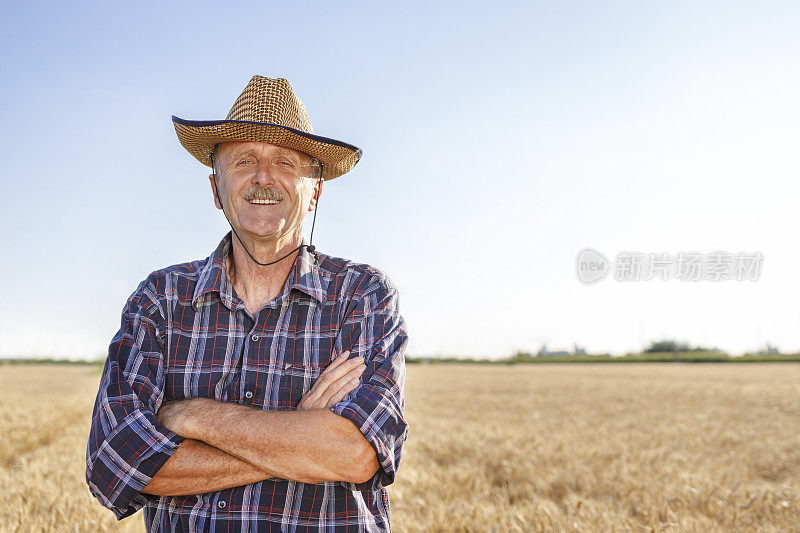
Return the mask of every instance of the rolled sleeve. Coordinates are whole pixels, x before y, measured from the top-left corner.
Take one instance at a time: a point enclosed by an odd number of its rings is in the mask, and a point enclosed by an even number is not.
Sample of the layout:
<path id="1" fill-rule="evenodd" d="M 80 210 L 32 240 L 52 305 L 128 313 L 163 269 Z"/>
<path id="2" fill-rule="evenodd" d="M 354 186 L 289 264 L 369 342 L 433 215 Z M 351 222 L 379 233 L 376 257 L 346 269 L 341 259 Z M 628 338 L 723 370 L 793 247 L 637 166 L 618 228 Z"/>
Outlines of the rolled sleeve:
<path id="1" fill-rule="evenodd" d="M 362 356 L 367 367 L 363 372 L 359 386 L 330 408 L 335 413 L 353 421 L 374 449 L 380 466 L 371 479 L 363 483 L 339 482 L 351 490 L 377 490 L 393 483 L 400 462 L 403 445 L 408 435 L 409 427 L 404 415 L 404 400 L 405 366 L 404 353 L 408 340 L 405 323 L 399 312 L 396 291 L 392 285 L 384 286 L 366 295 L 353 313 L 350 321 L 345 326 L 341 349 L 349 349 L 353 355 Z"/>
<path id="2" fill-rule="evenodd" d="M 131 515 L 143 506 L 150 497 L 141 492 L 184 439 L 157 422 L 155 415 L 163 398 L 163 351 L 158 339 L 157 323 L 159 314 L 155 306 L 148 306 L 145 281 L 129 299 L 123 311 L 121 327 L 111 342 L 94 408 L 87 450 L 86 479 L 92 494 L 120 519 Z"/>

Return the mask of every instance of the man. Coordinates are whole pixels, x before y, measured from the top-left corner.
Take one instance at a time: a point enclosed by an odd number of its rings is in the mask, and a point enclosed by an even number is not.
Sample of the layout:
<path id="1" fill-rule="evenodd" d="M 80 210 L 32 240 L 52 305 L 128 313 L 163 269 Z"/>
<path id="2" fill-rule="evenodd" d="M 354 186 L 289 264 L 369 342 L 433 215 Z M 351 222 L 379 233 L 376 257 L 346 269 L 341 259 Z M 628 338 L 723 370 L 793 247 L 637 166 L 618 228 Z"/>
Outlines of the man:
<path id="1" fill-rule="evenodd" d="M 192 531 L 390 531 L 387 485 L 394 480 L 409 427 L 404 418 L 404 350 L 408 340 L 393 284 L 378 269 L 317 252 L 302 236 L 304 216 L 317 207 L 323 182 L 351 171 L 362 153 L 356 146 L 313 134 L 306 110 L 286 80 L 254 76 L 237 100 L 225 120 L 205 122 L 172 118 L 181 144 L 197 159 L 212 168 L 210 183 L 215 206 L 223 211 L 232 228 L 209 258 L 155 270 L 132 294 L 124 308 L 121 327 L 111 343 L 95 406 L 87 452 L 87 481 L 94 496 L 121 519 L 143 508 L 147 530 Z"/>

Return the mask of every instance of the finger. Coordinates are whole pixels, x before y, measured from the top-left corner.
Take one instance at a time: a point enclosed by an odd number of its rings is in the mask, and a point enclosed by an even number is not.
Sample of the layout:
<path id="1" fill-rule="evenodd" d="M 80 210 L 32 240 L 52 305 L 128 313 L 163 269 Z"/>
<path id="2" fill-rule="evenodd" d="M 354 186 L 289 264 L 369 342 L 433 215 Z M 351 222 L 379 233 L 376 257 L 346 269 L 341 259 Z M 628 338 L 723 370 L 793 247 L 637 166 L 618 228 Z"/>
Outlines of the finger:
<path id="1" fill-rule="evenodd" d="M 331 363 L 318 377 L 306 395 L 308 401 L 315 403 L 321 403 L 323 405 L 331 393 L 327 392 L 329 386 L 337 381 L 356 367 L 363 362 L 363 357 L 347 358 L 352 353 L 347 349 Z"/>
<path id="2" fill-rule="evenodd" d="M 351 380 L 355 379 L 357 383 L 364 370 L 366 365 L 362 364 L 357 367 L 352 369 L 335 381 L 327 385 L 318 380 L 311 389 L 302 398 L 299 407 L 303 409 L 323 408 L 330 403 L 330 398 L 348 384 Z"/>
<path id="3" fill-rule="evenodd" d="M 325 368 L 322 373 L 324 374 L 328 372 L 332 371 L 348 360 L 350 354 L 350 350 L 346 350 L 339 355 L 333 359 L 331 361 Z"/>
<path id="4" fill-rule="evenodd" d="M 343 400 L 344 397 L 358 387 L 360 383 L 360 379 L 356 377 L 347 382 L 344 386 L 329 399 L 326 405 L 326 408 L 336 404 Z"/>
<path id="5" fill-rule="evenodd" d="M 363 373 L 366 368 L 366 365 L 362 363 L 357 367 L 353 369 L 341 377 L 335 382 L 331 384 L 328 388 L 330 395 L 334 394 L 343 387 L 347 385 L 352 379 L 360 380 Z"/>
<path id="6" fill-rule="evenodd" d="M 355 377 L 344 381 L 341 387 L 337 387 L 337 390 L 328 389 L 327 393 L 318 399 L 318 403 L 322 404 L 325 408 L 339 402 L 349 393 L 359 386 L 360 382 L 360 377 Z"/>
<path id="7" fill-rule="evenodd" d="M 336 357 L 331 361 L 327 368 L 335 367 L 348 360 L 350 354 L 350 350 L 346 350 Z"/>
<path id="8" fill-rule="evenodd" d="M 355 357 L 344 362 L 332 369 L 327 368 L 317 379 L 315 385 L 321 393 L 329 386 L 358 366 L 363 363 L 363 357 Z"/>
<path id="9" fill-rule="evenodd" d="M 310 389 L 303 398 L 310 400 L 316 400 L 323 391 L 330 379 L 324 376 L 327 376 L 342 364 L 347 361 L 350 354 L 350 350 L 347 350 L 332 360 L 326 368 L 321 373 L 317 378 Z"/>
<path id="10" fill-rule="evenodd" d="M 324 404 L 327 404 L 330 399 L 341 389 L 347 385 L 354 379 L 358 380 L 366 367 L 364 364 L 362 364 L 343 375 L 338 379 L 332 383 L 323 391 L 319 397 L 319 401 Z"/>

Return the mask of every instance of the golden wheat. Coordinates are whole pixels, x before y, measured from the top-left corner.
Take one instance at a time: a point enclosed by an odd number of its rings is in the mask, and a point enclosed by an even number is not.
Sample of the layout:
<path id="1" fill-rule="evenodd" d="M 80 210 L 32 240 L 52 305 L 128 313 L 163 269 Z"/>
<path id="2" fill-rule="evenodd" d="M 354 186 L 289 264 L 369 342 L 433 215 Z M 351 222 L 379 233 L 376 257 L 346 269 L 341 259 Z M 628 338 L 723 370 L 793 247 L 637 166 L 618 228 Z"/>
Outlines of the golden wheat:
<path id="1" fill-rule="evenodd" d="M 406 410 L 411 429 L 395 484 L 389 487 L 395 531 L 643 531 L 800 530 L 800 364 L 700 364 L 409 365 L 406 387 Z M 84 481 L 84 455 L 93 401 L 99 378 L 97 368 L 86 366 L 2 365 L 0 369 L 0 508 L 0 531 L 142 531 L 140 513 L 119 523 L 90 496 Z"/>

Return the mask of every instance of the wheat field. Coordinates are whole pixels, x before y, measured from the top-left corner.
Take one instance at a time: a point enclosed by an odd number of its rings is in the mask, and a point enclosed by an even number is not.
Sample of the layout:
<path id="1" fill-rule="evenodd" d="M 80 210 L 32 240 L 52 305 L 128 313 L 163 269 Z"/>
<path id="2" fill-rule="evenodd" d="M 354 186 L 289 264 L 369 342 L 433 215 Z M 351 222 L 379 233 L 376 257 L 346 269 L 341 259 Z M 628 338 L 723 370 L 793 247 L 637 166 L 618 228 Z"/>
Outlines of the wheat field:
<path id="1" fill-rule="evenodd" d="M 800 531 L 800 365 L 793 363 L 757 364 L 653 364 L 409 365 L 406 386 L 406 410 L 411 429 L 395 484 L 389 486 L 394 531 Z M 0 365 L 0 531 L 143 531 L 141 512 L 119 523 L 91 497 L 84 482 L 84 455 L 91 411 L 99 376 L 97 367 L 57 365 Z"/>

